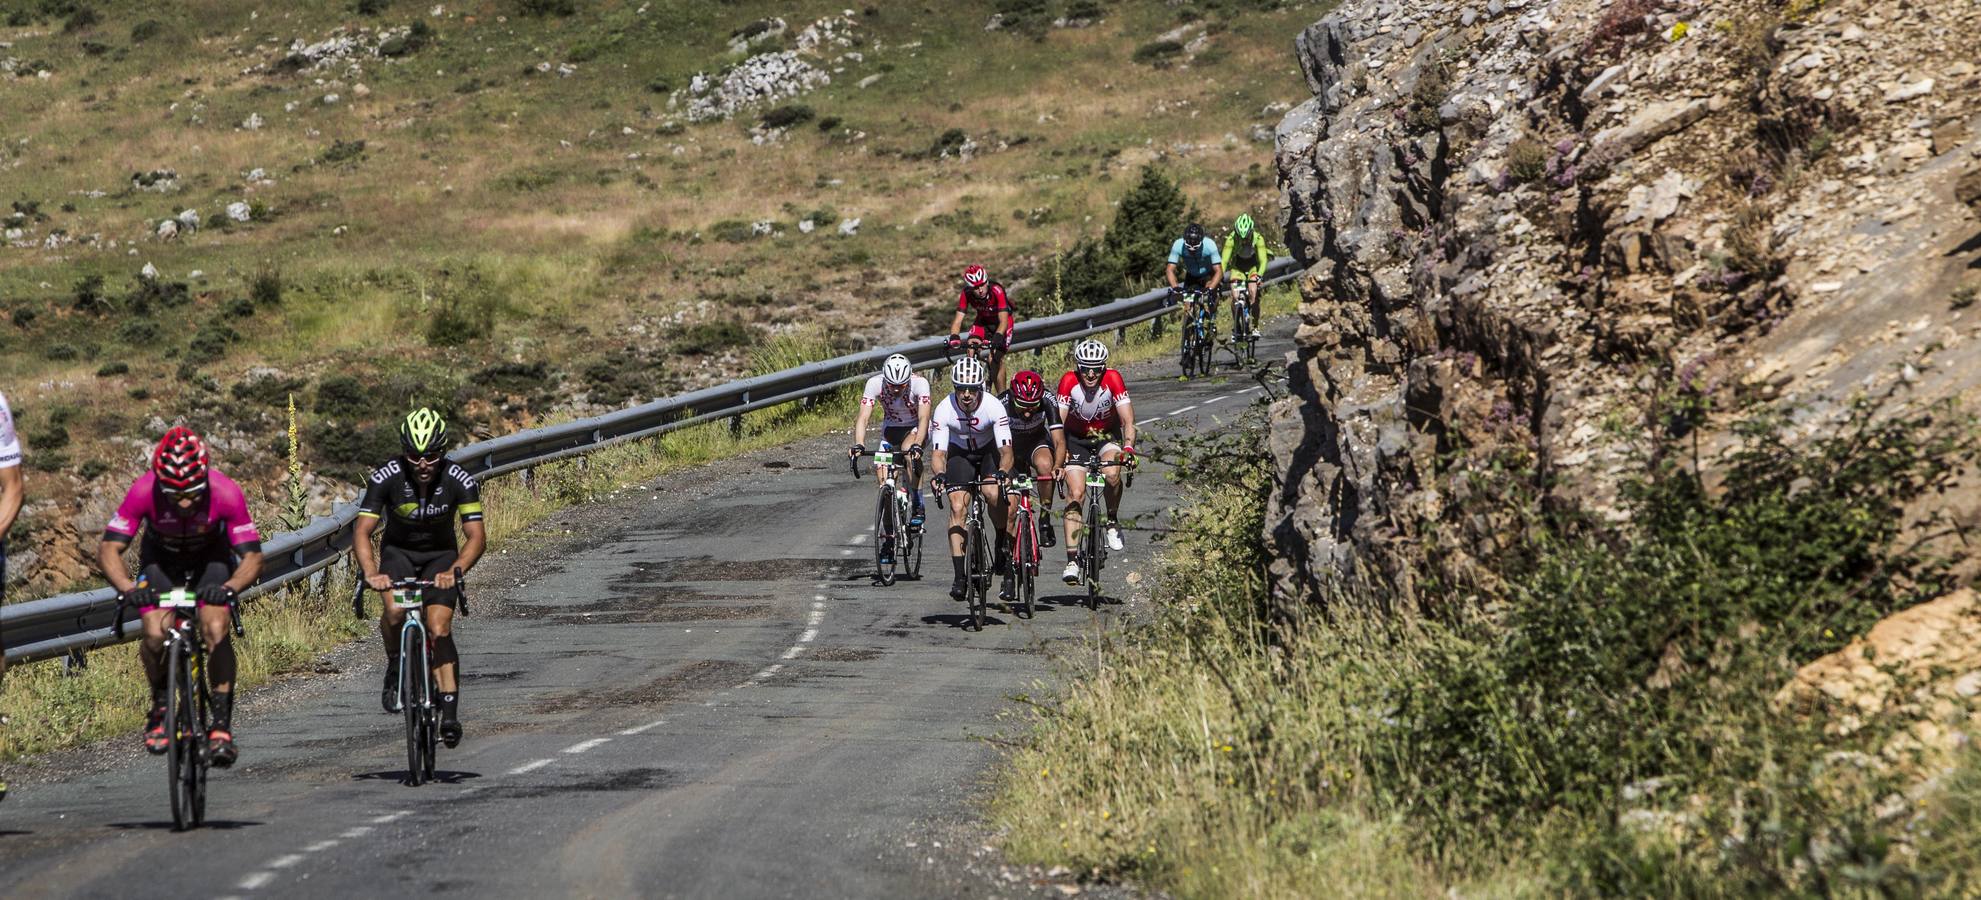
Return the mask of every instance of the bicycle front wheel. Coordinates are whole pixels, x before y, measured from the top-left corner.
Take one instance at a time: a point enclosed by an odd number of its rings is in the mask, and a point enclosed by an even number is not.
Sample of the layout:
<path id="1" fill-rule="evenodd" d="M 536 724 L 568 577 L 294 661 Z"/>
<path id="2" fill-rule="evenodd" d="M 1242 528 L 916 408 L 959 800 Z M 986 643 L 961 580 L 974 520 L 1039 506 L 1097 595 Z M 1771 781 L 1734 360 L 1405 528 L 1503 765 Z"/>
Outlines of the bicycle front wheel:
<path id="1" fill-rule="evenodd" d="M 986 621 L 987 583 L 990 577 L 990 567 L 987 562 L 989 556 L 981 523 L 982 515 L 980 498 L 972 497 L 972 508 L 966 535 L 966 562 L 967 578 L 966 595 L 973 628 L 982 632 Z"/>
<path id="2" fill-rule="evenodd" d="M 876 569 L 875 580 L 882 585 L 892 585 L 896 579 L 897 555 L 900 548 L 889 544 L 897 544 L 896 511 L 897 503 L 890 490 L 882 489 L 878 494 L 874 526 L 874 554 Z"/>
<path id="3" fill-rule="evenodd" d="M 1022 615 L 1027 619 L 1031 619 L 1035 611 L 1035 579 L 1038 560 L 1037 546 L 1038 523 L 1035 513 L 1029 509 L 1021 510 L 1017 531 L 1018 541 L 1013 562 L 1016 581 L 1017 601 L 1022 607 Z"/>
<path id="4" fill-rule="evenodd" d="M 405 782 L 409 786 L 417 786 L 423 783 L 426 766 L 424 757 L 426 748 L 423 731 L 425 706 L 428 700 L 424 690 L 429 676 L 424 641 L 417 628 L 402 628 L 400 655 L 400 694 L 406 729 L 407 769 Z"/>
<path id="5" fill-rule="evenodd" d="M 168 679 L 166 725 L 170 742 L 167 755 L 170 804 L 175 830 L 183 831 L 195 826 L 192 791 L 197 737 L 193 735 L 192 695 L 185 641 L 175 636 L 168 643 Z"/>

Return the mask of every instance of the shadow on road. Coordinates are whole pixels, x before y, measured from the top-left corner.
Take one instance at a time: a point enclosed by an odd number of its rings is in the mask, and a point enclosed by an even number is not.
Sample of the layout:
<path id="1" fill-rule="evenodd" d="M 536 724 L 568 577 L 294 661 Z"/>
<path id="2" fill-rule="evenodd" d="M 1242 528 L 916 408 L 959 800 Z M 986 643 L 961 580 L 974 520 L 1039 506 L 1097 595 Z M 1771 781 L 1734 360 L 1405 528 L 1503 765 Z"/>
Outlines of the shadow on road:
<path id="1" fill-rule="evenodd" d="M 436 770 L 430 780 L 442 784 L 459 784 L 469 780 L 482 777 L 481 773 L 461 771 Z M 408 773 L 404 770 L 386 770 L 373 772 L 354 774 L 351 780 L 362 781 L 373 781 L 371 780 L 402 782 L 406 781 Z"/>
<path id="2" fill-rule="evenodd" d="M 107 823 L 105 827 L 122 830 L 161 830 L 172 831 L 178 827 L 170 820 L 161 821 Z M 256 821 L 206 820 L 200 827 L 201 829 L 220 830 L 235 830 L 261 826 L 267 823 Z"/>
<path id="3" fill-rule="evenodd" d="M 5 838 L 9 837 L 33 835 L 36 832 L 19 830 L 0 830 L 0 838 Z"/>
<path id="4" fill-rule="evenodd" d="M 953 628 L 964 629 L 974 629 L 974 620 L 968 613 L 962 614 L 940 614 L 923 616 L 921 620 L 924 624 L 943 625 Z M 987 615 L 985 620 L 987 628 L 991 626 L 1000 626 L 1010 624 L 994 615 Z"/>

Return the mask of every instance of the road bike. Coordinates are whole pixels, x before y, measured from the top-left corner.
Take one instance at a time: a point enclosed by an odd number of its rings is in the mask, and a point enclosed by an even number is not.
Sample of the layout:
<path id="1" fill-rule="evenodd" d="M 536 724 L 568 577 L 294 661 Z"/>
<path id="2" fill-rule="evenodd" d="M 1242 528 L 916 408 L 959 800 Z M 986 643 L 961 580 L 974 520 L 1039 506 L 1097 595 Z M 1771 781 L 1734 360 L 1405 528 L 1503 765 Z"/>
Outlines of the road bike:
<path id="1" fill-rule="evenodd" d="M 1013 543 L 1011 564 L 1014 581 L 1014 595 L 1008 604 L 1014 613 L 1028 619 L 1034 615 L 1036 600 L 1036 580 L 1040 564 L 1040 526 L 1035 499 L 1041 482 L 1050 484 L 1057 479 L 1053 476 L 1017 476 L 1012 478 L 1006 489 L 1007 501 L 1015 504 L 1014 527 L 1015 539 Z M 1047 520 L 1043 526 L 1050 529 L 1054 524 Z"/>
<path id="2" fill-rule="evenodd" d="M 431 580 L 404 578 L 393 582 L 388 591 L 388 602 L 405 611 L 399 642 L 399 704 L 405 720 L 408 767 L 404 784 L 418 786 L 434 778 L 439 742 L 440 709 L 437 700 L 438 691 L 431 668 L 432 638 L 423 620 L 424 593 L 436 587 Z M 366 586 L 361 580 L 354 596 L 354 611 L 358 618 L 366 620 L 362 598 Z M 463 595 L 461 614 L 466 616 L 465 599 Z M 457 585 L 461 574 L 456 570 Z"/>
<path id="3" fill-rule="evenodd" d="M 1248 366 L 1256 362 L 1256 347 L 1258 340 L 1255 332 L 1253 295 L 1261 287 L 1261 279 L 1256 275 L 1234 278 L 1231 283 L 1234 315 L 1233 353 L 1241 366 Z"/>
<path id="4" fill-rule="evenodd" d="M 974 630 L 981 632 L 987 620 L 989 597 L 995 564 L 994 542 L 997 533 L 994 529 L 986 533 L 986 525 L 989 520 L 988 505 L 977 488 L 1000 483 L 995 478 L 980 478 L 973 481 L 946 483 L 935 492 L 939 509 L 946 492 L 953 490 L 967 491 L 969 498 L 965 519 L 966 600 Z"/>
<path id="5" fill-rule="evenodd" d="M 1183 377 L 1188 377 L 1194 374 L 1209 375 L 1212 367 L 1212 358 L 1217 338 L 1214 308 L 1209 294 L 1200 288 L 1183 288 L 1178 292 L 1188 299 L 1180 332 L 1180 366 Z"/>
<path id="6" fill-rule="evenodd" d="M 165 637 L 167 685 L 165 722 L 170 743 L 167 750 L 168 789 L 175 830 L 182 831 L 201 826 L 205 820 L 207 782 L 211 761 L 205 746 L 211 720 L 212 690 L 207 678 L 206 651 L 198 620 L 199 603 L 195 591 L 176 587 L 158 596 L 157 607 L 171 614 Z M 113 620 L 113 635 L 121 640 L 127 599 L 120 598 Z M 245 636 L 237 606 L 229 605 L 234 636 Z"/>
<path id="7" fill-rule="evenodd" d="M 875 582 L 884 586 L 894 584 L 899 574 L 917 580 L 921 574 L 922 552 L 922 528 L 912 525 L 912 499 L 909 489 L 897 481 L 897 471 L 912 465 L 919 469 L 919 452 L 912 450 L 904 454 L 884 445 L 881 450 L 860 452 L 859 456 L 870 456 L 880 477 L 874 523 Z M 855 479 L 860 476 L 856 457 L 848 460 Z M 917 457 L 912 463 L 897 462 L 897 457 L 904 455 Z"/>
<path id="8" fill-rule="evenodd" d="M 1081 574 L 1086 586 L 1089 609 L 1098 610 L 1101 598 L 1099 577 L 1105 563 L 1107 547 L 1102 526 L 1106 483 L 1104 468 L 1130 468 L 1128 485 L 1132 485 L 1133 462 L 1089 460 L 1079 465 L 1085 468 L 1085 506 L 1080 539 Z"/>

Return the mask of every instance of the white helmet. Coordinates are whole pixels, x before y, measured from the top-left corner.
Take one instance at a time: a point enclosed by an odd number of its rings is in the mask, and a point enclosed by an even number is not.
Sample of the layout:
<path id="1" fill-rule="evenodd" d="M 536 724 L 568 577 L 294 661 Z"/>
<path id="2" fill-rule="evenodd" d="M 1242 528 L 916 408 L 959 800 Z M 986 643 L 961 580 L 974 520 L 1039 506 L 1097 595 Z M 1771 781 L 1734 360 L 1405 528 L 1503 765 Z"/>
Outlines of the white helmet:
<path id="1" fill-rule="evenodd" d="M 985 364 L 976 358 L 966 357 L 957 361 L 952 368 L 951 379 L 953 386 L 960 388 L 974 388 L 981 389 L 985 384 L 987 372 Z"/>
<path id="2" fill-rule="evenodd" d="M 1077 364 L 1082 367 L 1097 367 L 1106 365 L 1108 357 L 1108 350 L 1099 340 L 1087 339 L 1076 344 L 1074 351 L 1074 357 Z"/>
<path id="3" fill-rule="evenodd" d="M 910 361 L 905 355 L 896 353 L 888 357 L 884 362 L 881 372 L 884 383 L 891 385 L 900 385 L 908 382 L 912 375 L 912 365 Z"/>

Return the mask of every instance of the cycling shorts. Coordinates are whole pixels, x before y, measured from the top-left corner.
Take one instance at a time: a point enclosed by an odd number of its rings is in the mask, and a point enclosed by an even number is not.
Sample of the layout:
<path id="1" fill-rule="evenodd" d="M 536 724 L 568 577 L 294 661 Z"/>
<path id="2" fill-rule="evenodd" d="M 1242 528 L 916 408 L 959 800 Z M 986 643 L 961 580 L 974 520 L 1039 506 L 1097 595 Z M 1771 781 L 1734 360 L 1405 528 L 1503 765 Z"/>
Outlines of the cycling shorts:
<path id="1" fill-rule="evenodd" d="M 1044 448 L 1050 452 L 1053 448 L 1050 429 L 1043 429 L 1036 432 L 1014 432 L 1012 445 L 1014 464 L 1020 471 L 1030 471 L 1032 457 L 1039 448 Z"/>
<path id="2" fill-rule="evenodd" d="M 140 579 L 149 590 L 161 595 L 176 588 L 187 588 L 198 591 L 225 583 L 233 575 L 234 565 L 230 555 L 203 559 L 177 560 L 168 559 L 141 565 Z M 142 616 L 162 608 L 154 603 L 139 607 L 138 612 Z M 205 606 L 204 600 L 198 606 Z"/>
<path id="3" fill-rule="evenodd" d="M 996 332 L 983 325 L 973 325 L 961 336 L 966 341 L 973 339 L 989 342 Z M 994 355 L 1002 355 L 1003 351 L 993 344 L 984 348 Z"/>
<path id="4" fill-rule="evenodd" d="M 435 575 L 452 569 L 458 557 L 457 551 L 452 548 L 428 551 L 407 550 L 393 545 L 381 546 L 379 570 L 396 581 L 409 578 L 431 580 Z M 430 588 L 424 592 L 424 605 L 456 608 L 461 590 L 458 585 L 446 591 Z"/>
<path id="5" fill-rule="evenodd" d="M 895 451 L 906 452 L 909 448 L 906 443 L 908 437 L 912 435 L 916 426 L 910 425 L 908 426 L 884 426 L 882 430 L 883 441 Z"/>
<path id="6" fill-rule="evenodd" d="M 1109 451 L 1119 452 L 1123 446 L 1110 435 L 1099 433 L 1083 438 L 1069 433 L 1066 437 L 1068 448 L 1068 467 L 1090 468 L 1099 461 L 1102 455 Z"/>
<path id="7" fill-rule="evenodd" d="M 997 469 L 998 461 L 995 448 L 987 448 L 981 451 L 971 452 L 952 450 L 947 457 L 945 476 L 952 490 L 962 490 L 953 486 L 964 483 L 972 482 L 988 477 Z"/>

